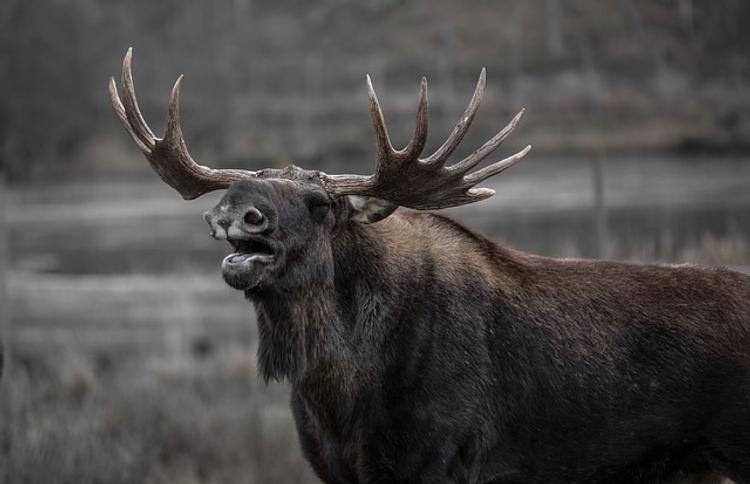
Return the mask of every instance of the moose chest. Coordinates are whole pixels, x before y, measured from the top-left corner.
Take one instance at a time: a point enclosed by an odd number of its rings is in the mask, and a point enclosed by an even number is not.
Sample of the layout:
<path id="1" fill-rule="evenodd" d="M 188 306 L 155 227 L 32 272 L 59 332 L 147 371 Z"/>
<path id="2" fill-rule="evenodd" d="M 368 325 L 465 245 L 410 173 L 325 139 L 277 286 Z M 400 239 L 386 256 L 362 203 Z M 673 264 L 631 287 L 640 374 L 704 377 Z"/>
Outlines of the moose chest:
<path id="1" fill-rule="evenodd" d="M 343 395 L 336 390 L 318 382 L 306 382 L 293 388 L 291 399 L 292 412 L 295 420 L 302 450 L 318 475 L 322 477 L 328 482 L 361 482 L 358 469 L 363 459 L 367 444 L 363 431 L 366 424 L 363 420 L 363 416 L 356 410 L 356 406 L 351 396 Z"/>
<path id="2" fill-rule="evenodd" d="M 400 369 L 376 376 L 376 372 L 369 373 L 371 377 L 345 392 L 335 381 L 305 380 L 293 386 L 292 409 L 303 451 L 317 473 L 325 482 L 338 483 L 413 482 L 441 482 L 449 475 L 456 477 L 458 482 L 478 482 L 473 474 L 480 471 L 481 444 L 487 428 L 472 410 L 474 403 L 463 404 L 455 398 L 434 398 L 438 379 L 423 378 L 399 365 Z M 460 391 L 472 402 L 482 401 L 481 396 L 463 387 Z M 452 396 L 452 390 L 445 388 L 441 395 Z M 326 372 L 312 372 L 318 375 Z"/>

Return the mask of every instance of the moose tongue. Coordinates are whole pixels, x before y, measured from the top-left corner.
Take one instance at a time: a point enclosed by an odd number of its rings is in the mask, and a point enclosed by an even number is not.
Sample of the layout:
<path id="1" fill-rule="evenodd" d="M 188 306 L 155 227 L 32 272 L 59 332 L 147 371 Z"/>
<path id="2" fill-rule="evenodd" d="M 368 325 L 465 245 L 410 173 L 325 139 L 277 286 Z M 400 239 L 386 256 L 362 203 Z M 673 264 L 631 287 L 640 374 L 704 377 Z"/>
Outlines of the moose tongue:
<path id="1" fill-rule="evenodd" d="M 231 257 L 230 262 L 233 263 L 238 263 L 243 261 L 248 258 L 250 254 L 242 253 L 235 255 Z"/>

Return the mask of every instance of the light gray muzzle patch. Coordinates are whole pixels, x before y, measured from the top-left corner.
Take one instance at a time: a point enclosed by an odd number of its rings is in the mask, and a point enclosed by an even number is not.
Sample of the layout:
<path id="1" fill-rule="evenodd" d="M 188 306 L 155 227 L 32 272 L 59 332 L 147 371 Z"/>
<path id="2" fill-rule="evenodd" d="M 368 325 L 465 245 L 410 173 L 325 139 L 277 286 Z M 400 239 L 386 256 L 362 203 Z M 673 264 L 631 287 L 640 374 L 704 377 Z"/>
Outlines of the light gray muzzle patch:
<path id="1" fill-rule="evenodd" d="M 229 208 L 225 206 L 218 206 L 213 209 L 204 213 L 203 218 L 209 226 L 211 231 L 211 236 L 218 240 L 226 240 L 230 239 L 241 240 L 263 233 L 268 227 L 269 221 L 254 207 L 238 209 Z M 247 217 L 249 213 L 253 217 Z"/>

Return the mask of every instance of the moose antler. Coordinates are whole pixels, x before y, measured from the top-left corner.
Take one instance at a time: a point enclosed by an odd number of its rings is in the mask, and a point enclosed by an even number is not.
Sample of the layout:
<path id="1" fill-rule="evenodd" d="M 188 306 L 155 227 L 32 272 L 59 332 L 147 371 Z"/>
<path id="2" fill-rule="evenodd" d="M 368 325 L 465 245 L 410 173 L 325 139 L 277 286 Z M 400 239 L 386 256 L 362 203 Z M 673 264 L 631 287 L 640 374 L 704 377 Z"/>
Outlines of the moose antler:
<path id="1" fill-rule="evenodd" d="M 183 76 L 179 76 L 172 90 L 166 130 L 163 138 L 157 138 L 146 123 L 139 109 L 135 93 L 131 66 L 132 48 L 129 48 L 123 60 L 122 77 L 123 101 L 119 97 L 114 77 L 110 78 L 109 87 L 110 98 L 116 114 L 125 128 L 138 146 L 142 150 L 151 166 L 165 182 L 180 193 L 185 200 L 194 199 L 211 191 L 228 187 L 235 181 L 247 179 L 257 175 L 253 171 L 233 169 L 212 169 L 196 163 L 189 153 L 182 133 L 179 110 L 180 85 Z"/>
<path id="2" fill-rule="evenodd" d="M 371 115 L 376 133 L 377 153 L 377 163 L 374 175 L 320 175 L 329 193 L 340 195 L 359 195 L 377 197 L 399 205 L 417 209 L 436 209 L 462 205 L 482 200 L 495 194 L 494 190 L 486 188 L 473 188 L 476 184 L 513 166 L 529 152 L 531 145 L 511 156 L 479 170 L 469 173 L 476 165 L 499 147 L 515 128 L 523 114 L 523 109 L 513 118 L 509 124 L 473 153 L 456 163 L 446 167 L 447 160 L 464 137 L 479 107 L 485 86 L 486 72 L 483 67 L 473 95 L 462 117 L 446 141 L 431 156 L 420 158 L 427 137 L 428 117 L 427 82 L 422 78 L 416 128 L 413 137 L 405 148 L 396 151 L 391 144 L 383 114 L 369 76 L 367 78 Z"/>
<path id="3" fill-rule="evenodd" d="M 457 163 L 446 166 L 447 160 L 464 137 L 478 109 L 484 90 L 486 74 L 483 67 L 473 95 L 462 117 L 446 141 L 431 156 L 420 158 L 426 142 L 428 121 L 427 81 L 422 78 L 416 128 L 410 143 L 403 150 L 395 150 L 391 144 L 383 114 L 369 76 L 367 80 L 371 114 L 376 133 L 377 149 L 377 166 L 373 175 L 330 175 L 320 172 L 319 176 L 328 192 L 335 196 L 356 195 L 376 197 L 398 205 L 416 209 L 436 209 L 457 206 L 482 200 L 493 195 L 494 191 L 487 188 L 474 188 L 476 184 L 511 167 L 528 153 L 530 146 L 511 156 L 474 172 L 470 172 L 476 165 L 498 148 L 516 126 L 524 111 L 520 111 L 509 124 L 473 153 Z M 193 199 L 211 191 L 229 187 L 233 182 L 258 176 L 258 172 L 236 169 L 212 169 L 196 163 L 188 152 L 181 129 L 179 109 L 179 99 L 182 76 L 178 78 L 172 90 L 166 131 L 163 138 L 157 138 L 146 123 L 139 109 L 135 93 L 131 67 L 132 51 L 130 47 L 124 57 L 122 71 L 123 101 L 119 96 L 114 78 L 110 78 L 109 87 L 110 98 L 116 114 L 137 145 L 142 150 L 151 166 L 165 182 L 179 192 L 184 199 Z"/>

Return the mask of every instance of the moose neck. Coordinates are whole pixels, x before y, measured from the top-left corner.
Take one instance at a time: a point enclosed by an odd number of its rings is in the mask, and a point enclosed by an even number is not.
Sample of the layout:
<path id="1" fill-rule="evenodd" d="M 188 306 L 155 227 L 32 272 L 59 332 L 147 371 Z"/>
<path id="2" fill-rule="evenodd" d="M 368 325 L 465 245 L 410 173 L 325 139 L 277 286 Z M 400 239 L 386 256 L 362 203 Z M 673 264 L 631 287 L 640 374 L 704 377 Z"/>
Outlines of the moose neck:
<path id="1" fill-rule="evenodd" d="M 387 287 L 387 272 L 378 266 L 380 258 L 372 252 L 380 244 L 377 236 L 369 227 L 356 225 L 337 234 L 332 241 L 331 248 L 334 268 L 330 280 L 317 281 L 314 286 L 280 290 L 267 290 L 246 294 L 256 307 L 259 333 L 258 370 L 265 380 L 288 380 L 294 385 L 314 386 L 341 394 L 352 394 L 362 367 L 372 361 L 362 348 L 373 341 L 367 333 L 378 316 L 379 301 Z"/>
<path id="2" fill-rule="evenodd" d="M 294 384 L 298 384 L 311 374 L 321 375 L 320 367 L 335 370 L 346 367 L 350 352 L 341 329 L 340 318 L 336 311 L 332 287 L 318 287 L 313 290 L 281 293 L 273 291 L 265 291 L 258 297 L 253 298 L 257 312 L 259 335 L 258 362 L 259 371 L 265 380 L 288 380 Z"/>
<path id="3" fill-rule="evenodd" d="M 352 224 L 333 237 L 330 246 L 333 266 L 329 280 L 320 281 L 313 286 L 285 292 L 269 290 L 251 297 L 256 306 L 260 338 L 258 354 L 259 370 L 265 379 L 289 380 L 293 385 L 314 388 L 343 397 L 356 393 L 363 374 L 370 380 L 379 376 L 387 365 L 390 345 L 385 342 L 388 334 L 409 315 L 396 311 L 407 298 L 412 304 L 451 304 L 451 301 L 428 301 L 431 293 L 453 294 L 456 289 L 470 283 L 474 294 L 487 290 L 487 299 L 495 296 L 508 284 L 499 273 L 516 273 L 514 257 L 491 242 L 448 219 L 432 214 L 407 212 L 395 214 L 380 223 L 370 225 Z M 412 315 L 421 308 L 412 306 L 408 311 Z M 456 237 L 465 230 L 469 237 Z"/>

